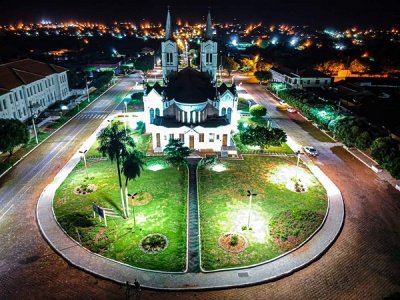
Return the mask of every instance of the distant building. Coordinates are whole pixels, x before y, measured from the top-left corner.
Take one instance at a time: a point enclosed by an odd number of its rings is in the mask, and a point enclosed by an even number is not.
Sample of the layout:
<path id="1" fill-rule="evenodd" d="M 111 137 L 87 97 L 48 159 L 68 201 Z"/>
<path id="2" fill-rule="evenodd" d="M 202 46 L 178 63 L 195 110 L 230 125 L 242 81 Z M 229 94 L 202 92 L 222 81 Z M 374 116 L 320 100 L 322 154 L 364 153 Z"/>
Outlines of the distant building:
<path id="1" fill-rule="evenodd" d="M 67 69 L 52 64 L 44 63 L 30 59 L 26 59 L 1 65 L 0 66 L 0 118 L 12 118 L 24 121 L 29 118 L 34 114 L 41 112 L 54 102 L 68 98 L 70 94 L 67 77 Z"/>
<path id="2" fill-rule="evenodd" d="M 289 68 L 283 67 L 272 67 L 270 70 L 272 77 L 272 82 L 276 82 L 285 83 L 289 86 L 293 88 L 302 88 L 321 87 L 325 87 L 330 86 L 332 82 L 332 78 L 319 71 L 308 69 L 297 70 L 293 70 Z"/>

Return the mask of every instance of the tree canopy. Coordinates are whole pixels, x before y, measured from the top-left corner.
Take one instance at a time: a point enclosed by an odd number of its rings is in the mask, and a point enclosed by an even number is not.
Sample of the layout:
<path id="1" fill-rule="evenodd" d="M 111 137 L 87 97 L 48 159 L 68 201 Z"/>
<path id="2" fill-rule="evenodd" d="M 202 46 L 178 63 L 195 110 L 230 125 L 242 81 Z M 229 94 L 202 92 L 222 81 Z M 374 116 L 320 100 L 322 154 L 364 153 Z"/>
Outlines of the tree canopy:
<path id="1" fill-rule="evenodd" d="M 271 77 L 271 73 L 268 71 L 256 71 L 254 74 L 257 80 L 261 83 L 270 79 Z"/>
<path id="2" fill-rule="evenodd" d="M 191 151 L 187 146 L 185 146 L 183 142 L 182 142 L 178 139 L 171 139 L 167 145 L 164 150 L 164 154 L 167 156 L 166 161 L 170 164 L 175 166 L 179 168 L 181 166 L 185 165 L 186 163 L 186 158 L 190 155 Z"/>
<path id="3" fill-rule="evenodd" d="M 278 146 L 285 142 L 286 142 L 287 138 L 286 133 L 282 129 L 278 128 L 271 128 L 260 126 L 254 127 L 249 127 L 243 131 L 240 132 L 240 139 L 243 144 L 253 146 L 259 146 L 262 150 L 270 146 Z"/>
<path id="4" fill-rule="evenodd" d="M 135 64 L 135 68 L 144 72 L 145 73 L 146 73 L 154 68 L 154 56 L 152 55 L 143 55 L 136 59 Z"/>
<path id="5" fill-rule="evenodd" d="M 30 139 L 30 135 L 28 129 L 26 125 L 20 121 L 15 119 L 0 119 L 0 152 L 7 152 L 11 155 L 16 147 L 22 144 L 26 144 Z"/>
<path id="6" fill-rule="evenodd" d="M 266 115 L 267 111 L 267 110 L 263 105 L 257 104 L 250 107 L 250 114 L 255 117 L 262 117 Z"/>

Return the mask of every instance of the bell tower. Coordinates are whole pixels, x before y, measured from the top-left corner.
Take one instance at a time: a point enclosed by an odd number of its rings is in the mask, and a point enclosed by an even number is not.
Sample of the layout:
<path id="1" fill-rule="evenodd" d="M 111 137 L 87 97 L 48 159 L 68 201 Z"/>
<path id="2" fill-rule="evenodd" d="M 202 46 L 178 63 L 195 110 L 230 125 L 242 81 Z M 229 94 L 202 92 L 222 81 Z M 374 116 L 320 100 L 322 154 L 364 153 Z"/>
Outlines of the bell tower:
<path id="1" fill-rule="evenodd" d="M 205 38 L 201 44 L 201 57 L 200 66 L 201 72 L 208 73 L 211 77 L 213 81 L 216 81 L 217 69 L 217 54 L 218 56 L 217 42 L 213 41 L 213 34 L 211 14 L 209 9 L 205 33 Z"/>
<path id="2" fill-rule="evenodd" d="M 171 19 L 169 7 L 168 8 L 167 17 L 165 29 L 165 41 L 161 43 L 162 56 L 161 54 L 162 69 L 163 77 L 164 81 L 168 81 L 169 74 L 178 72 L 178 50 L 177 43 L 173 39 L 171 23 Z"/>

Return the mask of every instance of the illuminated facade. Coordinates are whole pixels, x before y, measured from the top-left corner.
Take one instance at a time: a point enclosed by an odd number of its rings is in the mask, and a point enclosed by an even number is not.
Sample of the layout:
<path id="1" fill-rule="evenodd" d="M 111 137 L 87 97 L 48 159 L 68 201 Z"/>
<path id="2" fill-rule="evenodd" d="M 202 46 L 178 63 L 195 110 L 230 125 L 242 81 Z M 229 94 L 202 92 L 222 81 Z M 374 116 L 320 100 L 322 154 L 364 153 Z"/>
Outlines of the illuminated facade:
<path id="1" fill-rule="evenodd" d="M 26 59 L 1 65 L 0 66 L 0 118 L 12 118 L 24 121 L 33 115 L 41 112 L 54 102 L 68 98 L 70 94 L 67 77 L 67 70 L 61 67 L 51 64 L 44 63 L 30 59 Z"/>
<path id="2" fill-rule="evenodd" d="M 206 41 L 201 46 L 206 52 L 201 54 L 202 59 L 200 71 L 189 66 L 178 72 L 178 56 L 176 44 L 171 38 L 170 15 L 168 10 L 166 30 L 166 40 L 162 45 L 162 65 L 164 80 L 163 87 L 157 83 L 152 86 L 148 85 L 144 97 L 144 108 L 146 124 L 146 130 L 152 134 L 153 148 L 154 152 L 161 152 L 171 139 L 180 139 L 185 145 L 194 150 L 204 150 L 216 152 L 233 147 L 231 135 L 237 123 L 237 93 L 234 85 L 229 87 L 224 83 L 220 85 L 216 84 L 217 50 L 217 43 L 212 41 L 211 18 L 209 13 L 205 37 Z"/>

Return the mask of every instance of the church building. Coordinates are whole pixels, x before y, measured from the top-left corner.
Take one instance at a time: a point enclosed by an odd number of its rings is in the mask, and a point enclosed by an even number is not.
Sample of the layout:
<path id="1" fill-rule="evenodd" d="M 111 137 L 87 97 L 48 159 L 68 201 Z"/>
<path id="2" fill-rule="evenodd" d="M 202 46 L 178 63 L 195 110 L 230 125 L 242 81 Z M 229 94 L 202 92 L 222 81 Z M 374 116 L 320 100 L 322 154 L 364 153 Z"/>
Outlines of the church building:
<path id="1" fill-rule="evenodd" d="M 161 44 L 163 84 L 146 85 L 144 97 L 144 111 L 146 123 L 146 131 L 152 134 L 153 151 L 161 153 L 170 140 L 178 138 L 192 150 L 217 152 L 226 151 L 234 146 L 231 136 L 237 125 L 237 93 L 234 85 L 229 87 L 224 83 L 217 85 L 217 43 L 213 39 L 212 22 L 210 12 L 208 14 L 205 35 L 200 47 L 200 68 L 196 69 L 189 66 L 179 70 L 179 58 L 177 44 L 172 35 L 171 20 L 169 9 L 168 11 L 165 32 L 165 41 Z"/>

